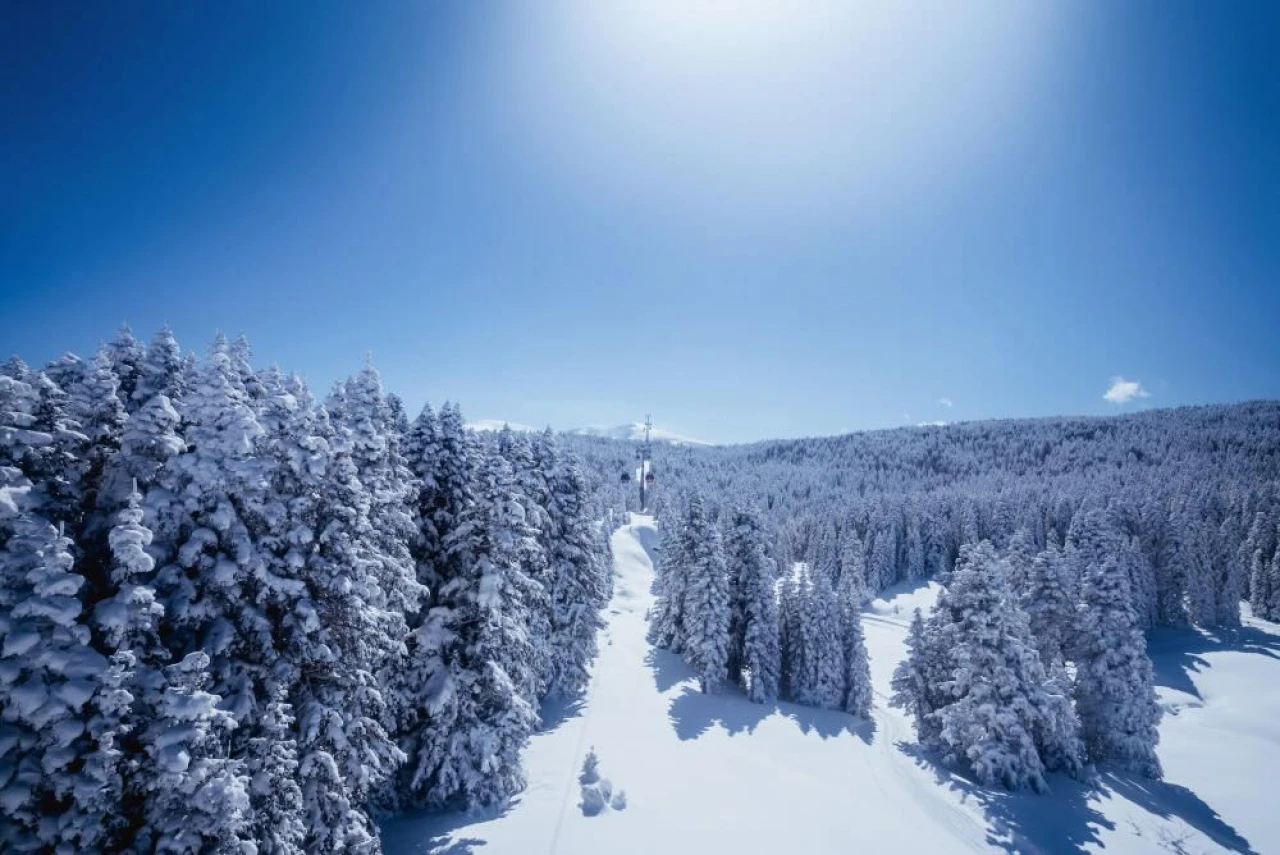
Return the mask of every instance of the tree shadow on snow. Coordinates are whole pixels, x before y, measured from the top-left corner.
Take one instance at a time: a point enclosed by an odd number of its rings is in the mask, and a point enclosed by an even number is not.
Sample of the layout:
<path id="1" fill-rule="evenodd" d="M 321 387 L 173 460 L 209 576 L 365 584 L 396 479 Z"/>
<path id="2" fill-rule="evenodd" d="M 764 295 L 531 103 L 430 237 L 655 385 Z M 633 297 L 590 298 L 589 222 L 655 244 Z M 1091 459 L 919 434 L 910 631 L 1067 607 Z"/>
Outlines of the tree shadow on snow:
<path id="1" fill-rule="evenodd" d="M 503 817 L 514 803 L 505 807 L 468 812 L 456 811 L 433 813 L 409 813 L 387 819 L 380 824 L 383 850 L 387 855 L 474 855 L 488 843 L 483 838 L 458 834 L 472 825 Z"/>
<path id="2" fill-rule="evenodd" d="M 850 732 L 869 745 L 873 741 L 876 728 L 874 721 L 855 717 L 836 711 L 816 709 L 790 703 L 755 703 L 735 688 L 723 688 L 713 694 L 704 694 L 691 684 L 672 700 L 669 709 L 669 720 L 680 740 L 698 739 L 718 724 L 729 736 L 753 733 L 762 721 L 776 714 L 795 723 L 803 734 L 815 733 L 825 740 Z"/>
<path id="3" fill-rule="evenodd" d="M 1237 627 L 1195 628 L 1157 628 L 1148 637 L 1148 653 L 1155 667 L 1155 684 L 1189 694 L 1202 701 L 1203 699 L 1191 676 L 1208 665 L 1202 654 L 1220 652 L 1240 652 L 1280 659 L 1280 636 L 1249 625 Z"/>
<path id="4" fill-rule="evenodd" d="M 646 664 L 653 673 L 655 684 L 659 693 L 665 693 L 681 682 L 696 679 L 695 673 L 683 660 L 681 656 L 670 651 L 651 646 L 646 656 Z"/>
<path id="5" fill-rule="evenodd" d="M 987 843 L 1018 855 L 1063 855 L 1086 852 L 1086 847 L 1105 848 L 1099 834 L 1102 829 L 1113 830 L 1117 827 L 1094 806 L 1096 799 L 1123 799 L 1162 819 L 1182 821 L 1229 851 L 1250 855 L 1258 855 L 1247 840 L 1188 788 L 1104 768 L 1086 782 L 1058 774 L 1047 775 L 1050 793 L 1039 795 L 1028 792 L 1010 792 L 994 787 L 983 787 L 954 770 L 949 769 L 914 743 L 899 742 L 897 748 L 913 758 L 918 766 L 932 772 L 938 784 L 948 788 L 980 806 L 988 822 Z M 1180 839 L 1167 838 L 1158 843 L 1173 852 L 1186 852 Z"/>
<path id="6" fill-rule="evenodd" d="M 722 693 L 704 694 L 693 686 L 686 686 L 683 691 L 672 700 L 669 709 L 669 719 L 676 733 L 681 740 L 697 739 L 718 724 L 731 736 L 753 732 L 761 721 L 777 710 L 774 705 L 754 703 L 739 694 L 726 694 Z"/>
<path id="7" fill-rule="evenodd" d="M 1257 854 L 1248 841 L 1207 804 L 1188 788 L 1179 785 L 1121 774 L 1104 770 L 1099 776 L 1098 781 L 1100 787 L 1111 791 L 1163 819 L 1176 818 L 1202 833 L 1220 846 L 1232 852 Z"/>
<path id="8" fill-rule="evenodd" d="M 584 711 L 584 699 L 582 695 L 571 697 L 554 697 L 545 699 L 540 708 L 541 732 L 550 732 L 569 720 L 580 717 Z"/>
<path id="9" fill-rule="evenodd" d="M 863 719 L 840 711 L 820 709 L 782 701 L 776 708 L 784 715 L 796 723 L 803 734 L 815 732 L 823 739 L 833 738 L 847 732 L 855 736 L 869 746 L 873 741 L 877 728 L 874 719 Z"/>
<path id="10" fill-rule="evenodd" d="M 945 766 L 915 743 L 898 742 L 897 747 L 913 759 L 918 766 L 932 773 L 937 783 L 959 794 L 963 801 L 979 804 L 987 820 L 986 843 L 1017 855 L 1062 855 L 1085 852 L 1085 846 L 1104 847 L 1099 835 L 1099 829 L 1113 830 L 1116 826 L 1088 802 L 1093 790 L 1085 784 L 1061 775 L 1049 775 L 1050 793 L 1039 795 L 1028 792 L 1010 792 L 994 787 L 983 787 L 956 771 Z"/>

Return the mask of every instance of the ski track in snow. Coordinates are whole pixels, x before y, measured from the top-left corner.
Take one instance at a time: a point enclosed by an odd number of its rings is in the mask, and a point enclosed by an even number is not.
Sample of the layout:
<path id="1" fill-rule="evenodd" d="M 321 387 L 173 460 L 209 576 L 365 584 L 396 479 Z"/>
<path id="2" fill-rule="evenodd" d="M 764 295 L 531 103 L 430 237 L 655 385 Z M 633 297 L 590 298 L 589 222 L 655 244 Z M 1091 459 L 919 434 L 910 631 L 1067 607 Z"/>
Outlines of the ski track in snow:
<path id="1" fill-rule="evenodd" d="M 758 705 L 731 691 L 703 696 L 680 657 L 650 647 L 645 638 L 653 572 L 648 550 L 658 537 L 651 518 L 639 517 L 613 534 L 615 584 L 588 693 L 580 703 L 543 709 L 544 726 L 524 752 L 529 786 L 501 813 L 403 816 L 382 824 L 387 855 L 547 853 L 567 855 L 751 852 L 826 853 L 868 852 L 1155 853 L 1280 852 L 1280 812 L 1267 809 L 1267 782 L 1280 763 L 1280 634 L 1255 624 L 1218 636 L 1191 630 L 1161 634 L 1151 644 L 1163 703 L 1178 714 L 1167 715 L 1161 729 L 1166 783 L 1147 782 L 1104 771 L 1099 789 L 1058 776 L 1050 776 L 1052 795 L 1009 794 L 982 788 L 918 755 L 910 721 L 887 706 L 890 676 L 901 655 L 911 609 L 927 608 L 938 590 L 935 583 L 899 586 L 872 603 L 863 617 L 876 700 L 871 721 L 785 703 Z M 596 747 L 602 776 L 627 793 L 627 809 L 586 818 L 580 809 L 578 773 L 589 746 Z"/>

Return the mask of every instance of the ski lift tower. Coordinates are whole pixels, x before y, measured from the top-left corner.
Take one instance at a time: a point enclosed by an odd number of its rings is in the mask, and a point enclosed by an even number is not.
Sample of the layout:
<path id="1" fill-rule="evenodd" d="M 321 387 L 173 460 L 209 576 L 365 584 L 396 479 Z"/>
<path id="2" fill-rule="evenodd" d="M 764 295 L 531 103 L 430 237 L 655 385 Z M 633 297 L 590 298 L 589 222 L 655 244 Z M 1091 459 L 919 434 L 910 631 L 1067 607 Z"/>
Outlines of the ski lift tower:
<path id="1" fill-rule="evenodd" d="M 640 513 L 644 512 L 646 508 L 646 488 L 648 483 L 652 483 L 654 479 L 651 466 L 651 445 L 650 436 L 652 425 L 651 414 L 646 413 L 644 425 L 645 430 L 643 442 L 637 450 L 637 457 L 639 464 L 637 479 L 639 486 Z"/>

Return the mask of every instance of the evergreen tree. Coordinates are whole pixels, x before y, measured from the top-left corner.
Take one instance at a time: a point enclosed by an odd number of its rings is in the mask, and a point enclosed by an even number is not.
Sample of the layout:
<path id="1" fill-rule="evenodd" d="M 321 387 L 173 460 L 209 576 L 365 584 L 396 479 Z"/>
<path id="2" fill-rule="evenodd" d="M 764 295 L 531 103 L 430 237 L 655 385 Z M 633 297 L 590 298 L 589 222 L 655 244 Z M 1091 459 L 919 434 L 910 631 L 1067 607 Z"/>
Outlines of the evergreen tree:
<path id="1" fill-rule="evenodd" d="M 1079 613 L 1075 645 L 1075 697 L 1085 745 L 1091 761 L 1110 761 L 1138 774 L 1159 778 L 1162 772 L 1155 751 L 1160 713 L 1153 686 L 1153 671 L 1132 605 L 1128 577 L 1113 558 L 1090 567 L 1084 582 L 1083 603 Z"/>
<path id="2" fill-rule="evenodd" d="M 30 484 L 10 467 L 0 469 L 0 573 L 0 730 L 4 736 L 0 746 L 0 848 L 15 851 L 53 851 L 83 839 L 76 831 L 101 819 L 100 804 L 79 802 L 78 764 L 94 747 L 86 728 L 97 683 L 109 665 L 89 644 L 89 631 L 82 619 L 82 606 L 78 594 L 84 580 L 74 572 L 70 541 L 31 508 L 21 506 L 30 499 Z M 61 817 L 57 823 L 45 821 L 48 816 Z M 67 840 L 62 837 L 64 829 L 72 834 Z"/>
<path id="3" fill-rule="evenodd" d="M 774 561 L 768 555 L 757 513 L 754 509 L 737 510 L 732 517 L 732 527 L 726 542 L 727 564 L 736 594 L 737 617 L 730 622 L 735 634 L 731 641 L 738 670 L 729 675 L 741 684 L 753 702 L 766 703 L 778 698 L 781 658 L 779 616 L 776 592 L 776 573 Z"/>
<path id="4" fill-rule="evenodd" d="M 187 366 L 183 359 L 179 345 L 171 329 L 165 325 L 156 333 L 137 365 L 136 383 L 131 392 L 128 407 L 131 413 L 144 406 L 157 395 L 163 395 L 171 400 L 180 399 L 185 394 L 187 378 L 184 376 Z"/>
<path id="5" fill-rule="evenodd" d="M 1056 661 L 1065 661 L 1065 646 L 1071 638 L 1075 611 L 1075 605 L 1062 553 L 1052 545 L 1033 558 L 1027 571 L 1026 582 L 1020 597 L 1021 605 L 1028 618 L 1029 626 L 1042 662 L 1047 667 Z"/>
<path id="6" fill-rule="evenodd" d="M 548 496 L 547 527 L 551 534 L 548 545 L 551 615 L 550 634 L 547 647 L 550 653 L 550 695 L 572 697 L 585 689 L 589 678 L 588 667 L 597 654 L 597 633 L 602 625 L 600 614 L 610 595 L 610 568 L 602 561 L 586 506 L 588 491 L 576 458 L 567 455 L 557 458 L 544 454 L 541 459 L 554 461 L 555 467 Z"/>
<path id="7" fill-rule="evenodd" d="M 168 654 L 160 641 L 159 632 L 164 609 L 157 601 L 152 585 L 155 562 L 147 550 L 154 536 L 144 523 L 138 492 L 131 493 L 108 537 L 112 555 L 111 594 L 97 604 L 93 617 L 113 663 L 100 689 L 104 699 L 99 739 L 101 753 L 119 749 L 122 760 L 114 770 L 107 766 L 109 755 L 103 754 L 104 776 L 111 776 L 112 799 L 119 811 L 113 831 L 121 843 L 135 837 L 145 822 L 144 803 L 158 785 L 146 775 L 154 769 L 138 761 L 145 748 L 140 740 L 147 723 L 155 718 L 164 684 L 161 670 L 167 663 Z"/>
<path id="8" fill-rule="evenodd" d="M 424 653 L 436 656 L 440 669 L 426 689 L 428 720 L 417 739 L 408 768 L 407 790 L 412 801 L 430 806 L 454 804 L 471 807 L 501 804 L 525 785 L 518 753 L 539 721 L 535 705 L 537 686 L 537 652 L 526 630 L 530 609 L 541 607 L 536 598 L 546 593 L 524 573 L 521 555 L 535 531 L 527 525 L 509 464 L 498 454 L 489 453 L 481 463 L 475 504 L 465 509 L 445 548 L 459 573 L 443 583 L 422 634 Z"/>
<path id="9" fill-rule="evenodd" d="M 145 348 L 136 340 L 127 324 L 123 324 L 119 329 L 115 338 L 103 346 L 102 351 L 118 380 L 117 395 L 122 406 L 132 413 L 134 409 L 131 405 L 134 400 L 134 393 L 139 382 L 140 366 L 145 354 Z"/>
<path id="10" fill-rule="evenodd" d="M 308 591 L 298 610 L 298 626 L 307 641 L 299 646 L 299 677 L 290 700 L 297 716 L 298 770 L 306 828 L 305 851 L 370 851 L 376 847 L 376 829 L 365 807 L 371 795 L 406 758 L 385 729 L 387 703 L 377 676 L 384 663 L 400 649 L 404 639 L 388 632 L 392 622 L 380 615 L 386 604 L 370 572 L 377 544 L 368 535 L 370 498 L 356 474 L 356 466 L 341 445 L 331 445 L 327 414 L 322 410 L 315 413 L 314 436 L 302 442 L 317 455 L 314 465 L 301 470 L 310 480 L 302 494 L 313 497 L 314 505 L 300 509 L 314 536 L 298 532 L 304 560 L 300 573 Z"/>
<path id="11" fill-rule="evenodd" d="M 303 820 L 303 799 L 297 776 L 299 766 L 297 744 L 293 729 L 294 721 L 289 704 L 278 695 L 267 703 L 255 737 L 249 740 L 246 767 L 252 770 L 249 782 L 249 795 L 253 805 L 251 835 L 261 855 L 301 855 L 307 830 Z"/>
<path id="12" fill-rule="evenodd" d="M 685 649 L 685 606 L 690 564 L 693 553 L 692 533 L 685 517 L 675 533 L 664 536 L 658 555 L 656 579 L 657 591 L 647 639 L 656 647 L 667 649 L 675 653 L 683 653 Z"/>
<path id="13" fill-rule="evenodd" d="M 872 690 L 867 652 L 861 618 L 861 606 L 856 588 L 850 589 L 843 586 L 836 594 L 843 654 L 844 672 L 843 676 L 844 690 L 842 709 L 852 715 L 867 717 L 870 712 L 872 700 Z"/>
<path id="14" fill-rule="evenodd" d="M 687 551 L 682 555 L 684 562 L 683 643 L 686 659 L 697 674 L 703 693 L 711 691 L 728 677 L 730 605 L 727 570 L 721 536 L 717 526 L 707 513 L 702 498 L 696 495 L 690 503 L 683 540 Z"/>
<path id="15" fill-rule="evenodd" d="M 844 639 L 839 605 L 828 581 L 821 574 L 802 574 L 798 587 L 799 612 L 798 627 L 799 667 L 792 676 L 792 699 L 799 703 L 823 709 L 841 709 L 846 697 L 846 671 Z"/>
<path id="16" fill-rule="evenodd" d="M 939 684 L 940 703 L 925 715 L 934 725 L 922 732 L 922 744 L 941 753 L 944 761 L 966 767 L 980 783 L 1043 791 L 1046 761 L 1070 771 L 1079 765 L 1078 735 L 1072 728 L 1069 707 L 1062 704 L 1063 697 L 1046 692 L 1047 677 L 1036 650 L 1025 617 L 1008 591 L 1006 574 L 989 542 L 962 547 L 957 564 L 931 618 L 931 644 L 939 645 L 929 659 L 945 658 L 949 678 Z"/>
<path id="17" fill-rule="evenodd" d="M 930 713 L 941 704 L 938 688 L 945 677 L 940 671 L 940 665 L 935 658 L 940 651 L 926 636 L 926 626 L 920 610 L 915 609 L 906 640 L 906 655 L 895 668 L 891 685 L 893 693 L 890 700 L 890 706 L 900 709 L 912 718 L 921 744 L 930 743 L 937 739 L 937 729 Z"/>
<path id="18" fill-rule="evenodd" d="M 144 735 L 148 768 L 142 775 L 153 787 L 148 795 L 146 818 L 135 847 L 140 851 L 202 855 L 206 853 L 243 853 L 250 842 L 248 823 L 250 809 L 249 782 L 238 762 L 227 757 L 222 749 L 227 735 L 236 725 L 233 716 L 219 707 L 217 696 L 207 691 L 209 656 L 197 650 L 164 670 L 165 685 L 153 720 Z"/>

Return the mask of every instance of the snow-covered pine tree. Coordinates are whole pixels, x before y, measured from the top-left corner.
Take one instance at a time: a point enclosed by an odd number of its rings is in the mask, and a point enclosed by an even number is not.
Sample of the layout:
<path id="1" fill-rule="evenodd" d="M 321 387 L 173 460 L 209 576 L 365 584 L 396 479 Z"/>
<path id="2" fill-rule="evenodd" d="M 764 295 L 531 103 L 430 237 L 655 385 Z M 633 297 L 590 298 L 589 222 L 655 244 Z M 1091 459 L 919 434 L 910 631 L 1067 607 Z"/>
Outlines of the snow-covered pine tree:
<path id="1" fill-rule="evenodd" d="M 155 395 L 163 395 L 172 401 L 182 398 L 186 390 L 188 378 L 184 376 L 188 367 L 183 358 L 180 348 L 172 330 L 167 325 L 158 330 L 137 365 L 136 384 L 130 394 L 128 409 L 131 413 L 146 405 Z"/>
<path id="2" fill-rule="evenodd" d="M 315 438 L 326 441 L 316 446 L 317 465 L 306 469 L 313 479 L 306 492 L 316 499 L 310 514 L 315 535 L 300 572 L 307 586 L 307 598 L 300 606 L 300 627 L 307 639 L 301 650 L 301 675 L 290 700 L 297 717 L 299 775 L 306 829 L 305 851 L 371 851 L 376 848 L 376 827 L 364 806 L 371 795 L 405 758 L 384 728 L 386 705 L 376 674 L 403 639 L 387 634 L 388 621 L 380 616 L 382 598 L 368 572 L 372 562 L 366 556 L 375 548 L 367 536 L 369 499 L 349 455 L 339 446 L 330 445 L 327 413 L 316 411 Z"/>
<path id="3" fill-rule="evenodd" d="M 1161 715 L 1153 687 L 1153 670 L 1131 601 L 1128 576 L 1112 557 L 1087 569 L 1073 647 L 1076 670 L 1075 698 L 1086 749 L 1091 760 L 1113 762 L 1130 771 L 1159 779 L 1162 770 L 1154 749 L 1159 737 L 1157 726 Z"/>
<path id="4" fill-rule="evenodd" d="M 779 616 L 776 591 L 776 568 L 768 553 L 757 510 L 749 508 L 735 511 L 731 520 L 731 529 L 725 543 L 727 565 L 737 594 L 737 618 L 731 623 L 740 635 L 732 640 L 738 671 L 729 677 L 739 682 L 753 701 L 766 703 L 777 699 L 779 690 L 780 648 Z"/>
<path id="5" fill-rule="evenodd" d="M 523 572 L 522 555 L 535 531 L 527 525 L 509 464 L 495 451 L 486 453 L 479 466 L 475 503 L 466 509 L 446 544 L 452 566 L 460 571 L 442 584 L 422 633 L 423 653 L 437 657 L 439 669 L 426 688 L 427 720 L 413 740 L 406 781 L 407 799 L 428 806 L 456 805 L 476 807 L 503 803 L 526 784 L 518 753 L 536 726 L 537 652 L 527 631 L 529 612 L 546 593 Z"/>
<path id="6" fill-rule="evenodd" d="M 939 685 L 941 703 L 928 713 L 937 729 L 922 744 L 941 753 L 945 761 L 968 769 L 980 783 L 1043 791 L 1046 759 L 1069 769 L 1078 764 L 1078 736 L 1070 728 L 1070 717 L 1059 697 L 1046 692 L 1047 679 L 1024 615 L 1008 589 L 1005 571 L 989 541 L 962 547 L 955 567 L 930 619 L 932 632 L 927 635 L 945 653 L 949 678 Z"/>
<path id="7" fill-rule="evenodd" d="M 1037 554 L 1032 536 L 1027 529 L 1021 528 L 1013 532 L 1008 541 L 1003 555 L 1008 575 L 1008 586 L 1016 596 L 1027 590 L 1032 563 Z"/>
<path id="8" fill-rule="evenodd" d="M 548 644 L 551 674 L 548 695 L 571 697 L 585 689 L 589 678 L 588 666 L 594 660 L 597 650 L 596 634 L 602 625 L 600 614 L 610 595 L 610 568 L 599 548 L 587 507 L 588 490 L 576 457 L 570 455 L 541 453 L 536 456 L 554 466 L 550 480 L 547 509 L 547 525 L 551 532 L 548 555 L 550 570 L 551 633 Z M 553 443 L 548 432 L 543 437 L 542 443 Z"/>
<path id="9" fill-rule="evenodd" d="M 536 684 L 535 698 L 543 698 L 551 681 L 553 652 L 550 647 L 551 628 L 553 619 L 550 592 L 553 582 L 550 554 L 554 534 L 547 507 L 550 489 L 549 482 L 555 466 L 554 447 L 544 444 L 540 450 L 542 459 L 538 459 L 526 434 L 512 431 L 508 424 L 496 434 L 497 453 L 505 459 L 511 468 L 515 499 L 524 511 L 526 523 L 534 535 L 522 543 L 521 563 L 524 575 L 544 592 L 531 600 L 526 626 L 534 647 Z"/>
<path id="10" fill-rule="evenodd" d="M 145 821 L 144 804 L 157 785 L 146 777 L 154 768 L 138 761 L 144 749 L 140 740 L 146 724 L 155 717 L 163 687 L 162 669 L 167 663 L 167 653 L 158 637 L 164 609 L 156 600 L 152 586 L 155 561 L 147 550 L 154 538 L 150 529 L 145 526 L 138 492 L 132 492 L 108 536 L 113 564 L 108 595 L 95 606 L 94 620 L 112 664 L 99 690 L 102 720 L 90 726 L 100 731 L 99 742 L 111 745 L 98 751 L 118 749 L 123 762 L 107 773 L 103 757 L 104 774 L 114 777 L 112 801 L 113 819 L 108 830 L 112 836 L 103 847 L 109 850 L 126 844 L 136 836 Z"/>
<path id="11" fill-rule="evenodd" d="M 685 604 L 693 546 L 693 534 L 687 514 L 681 517 L 675 532 L 664 534 L 656 563 L 656 582 L 657 591 L 648 632 L 648 640 L 655 646 L 679 654 L 685 651 Z"/>
<path id="12" fill-rule="evenodd" d="M 702 692 L 710 692 L 726 680 L 728 673 L 730 608 L 728 578 L 722 539 L 715 521 L 708 515 L 702 498 L 695 495 L 690 502 L 683 539 L 685 551 L 683 619 L 683 647 L 686 659 L 697 674 Z"/>
<path id="13" fill-rule="evenodd" d="M 776 587 L 779 616 L 779 664 L 778 697 L 785 699 L 793 699 L 804 671 L 804 652 L 801 625 L 802 602 L 798 574 L 793 571 L 779 579 Z"/>
<path id="14" fill-rule="evenodd" d="M 122 406 L 132 413 L 133 409 L 131 405 L 138 382 L 141 363 L 145 355 L 145 349 L 135 337 L 127 324 L 123 324 L 119 329 L 115 338 L 105 344 L 102 350 L 118 380 L 117 395 Z"/>
<path id="15" fill-rule="evenodd" d="M 841 640 L 843 651 L 843 675 L 844 691 L 841 709 L 850 714 L 862 717 L 868 716 L 871 708 L 872 692 L 868 658 L 861 618 L 861 593 L 856 585 L 845 586 L 842 579 L 836 595 Z"/>
<path id="16" fill-rule="evenodd" d="M 854 531 L 849 531 L 842 542 L 840 558 L 840 568 L 837 586 L 838 592 L 861 609 L 870 599 L 866 581 L 866 568 L 863 542 Z"/>
<path id="17" fill-rule="evenodd" d="M 249 794 L 252 806 L 252 822 L 249 833 L 260 855 L 302 855 L 307 830 L 304 821 L 302 792 L 298 782 L 298 753 L 291 707 L 283 698 L 283 693 L 278 690 L 265 707 L 256 728 L 257 735 L 251 738 L 247 746 L 245 766 L 249 774 Z"/>
<path id="18" fill-rule="evenodd" d="M 1249 569 L 1249 599 L 1253 617 L 1280 622 L 1280 564 L 1276 559 L 1280 551 L 1280 528 L 1265 512 L 1257 511 L 1241 549 L 1241 559 Z"/>
<path id="19" fill-rule="evenodd" d="M 0 848 L 9 851 L 53 851 L 85 841 L 79 832 L 101 819 L 101 804 L 79 802 L 79 765 L 96 747 L 85 725 L 95 716 L 90 703 L 109 663 L 89 645 L 89 628 L 83 621 L 79 592 L 84 580 L 74 571 L 70 541 L 38 513 L 32 484 L 13 467 L 0 466 L 0 723 L 5 737 L 0 743 Z"/>
<path id="20" fill-rule="evenodd" d="M 890 706 L 900 709 L 913 720 L 918 740 L 923 744 L 932 744 L 938 737 L 936 721 L 929 715 L 942 702 L 939 696 L 941 683 L 946 677 L 945 664 L 938 659 L 942 652 L 926 635 L 926 625 L 920 610 L 915 609 L 906 640 L 907 655 L 896 666 L 892 677 Z"/>
<path id="21" fill-rule="evenodd" d="M 371 570 L 385 600 L 384 617 L 392 622 L 389 632 L 403 637 L 408 633 L 405 616 L 419 612 L 429 591 L 419 581 L 410 549 L 418 534 L 410 504 L 417 487 L 416 480 L 406 461 L 396 413 L 383 389 L 380 376 L 372 364 L 367 366 L 337 388 L 326 403 L 335 431 L 335 441 L 345 448 L 356 467 L 356 473 L 369 498 L 368 519 L 372 528 L 369 534 L 377 551 L 370 556 L 374 563 Z"/>
<path id="22" fill-rule="evenodd" d="M 1243 538 L 1243 530 L 1238 515 L 1230 509 L 1223 516 L 1212 542 L 1211 565 L 1216 607 L 1213 623 L 1218 626 L 1239 626 L 1241 622 L 1241 603 L 1248 595 L 1248 571 L 1240 559 L 1239 546 Z"/>
<path id="23" fill-rule="evenodd" d="M 799 616 L 797 623 L 798 646 L 802 651 L 799 661 L 800 666 L 792 675 L 792 701 L 823 709 L 841 709 L 846 696 L 846 670 L 840 609 L 830 583 L 822 574 L 806 572 L 801 574 L 798 586 Z"/>
<path id="24" fill-rule="evenodd" d="M 1075 603 L 1062 553 L 1055 545 L 1051 544 L 1047 549 L 1035 555 L 1027 569 L 1025 587 L 1018 592 L 1020 603 L 1028 618 L 1029 626 L 1042 662 L 1049 668 L 1055 661 L 1065 661 L 1065 645 L 1072 637 L 1075 613 Z"/>
<path id="25" fill-rule="evenodd" d="M 237 727 L 233 716 L 219 707 L 217 695 L 204 691 L 208 680 L 209 655 L 197 650 L 164 670 L 164 690 L 144 736 L 147 769 L 142 776 L 150 785 L 144 822 L 134 845 L 136 850 L 191 855 L 210 853 L 241 855 L 250 843 L 248 781 L 239 762 L 226 756 L 224 747 L 228 733 Z"/>

